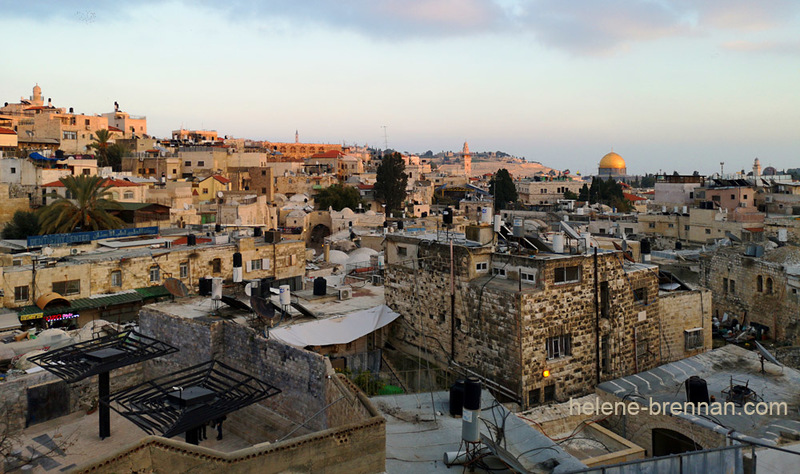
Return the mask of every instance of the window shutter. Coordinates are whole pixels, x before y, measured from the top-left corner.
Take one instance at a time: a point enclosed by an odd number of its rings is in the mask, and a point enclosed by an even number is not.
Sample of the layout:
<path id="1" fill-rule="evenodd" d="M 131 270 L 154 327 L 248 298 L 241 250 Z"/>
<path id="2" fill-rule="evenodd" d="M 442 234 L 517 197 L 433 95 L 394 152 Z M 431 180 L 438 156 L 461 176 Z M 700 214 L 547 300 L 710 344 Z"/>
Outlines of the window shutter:
<path id="1" fill-rule="evenodd" d="M 270 259 L 268 258 L 263 258 L 262 261 L 262 269 L 266 270 L 270 269 Z"/>
<path id="2" fill-rule="evenodd" d="M 252 261 L 248 260 L 247 262 L 246 260 L 246 272 L 251 272 L 252 270 Z"/>

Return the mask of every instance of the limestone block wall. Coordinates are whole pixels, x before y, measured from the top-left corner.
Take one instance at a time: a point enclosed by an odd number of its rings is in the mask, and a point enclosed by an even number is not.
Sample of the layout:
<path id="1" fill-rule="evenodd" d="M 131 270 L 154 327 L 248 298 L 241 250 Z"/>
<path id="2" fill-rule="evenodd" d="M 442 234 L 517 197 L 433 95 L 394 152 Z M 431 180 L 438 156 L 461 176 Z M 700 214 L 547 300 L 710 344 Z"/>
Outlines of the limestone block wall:
<path id="1" fill-rule="evenodd" d="M 662 363 L 668 363 L 705 352 L 712 348 L 712 333 L 711 329 L 712 307 L 712 295 L 709 289 L 700 289 L 693 291 L 684 291 L 660 294 L 658 302 L 659 308 L 659 323 L 661 335 L 659 356 Z M 686 351 L 684 331 L 696 328 L 703 328 L 703 347 Z"/>

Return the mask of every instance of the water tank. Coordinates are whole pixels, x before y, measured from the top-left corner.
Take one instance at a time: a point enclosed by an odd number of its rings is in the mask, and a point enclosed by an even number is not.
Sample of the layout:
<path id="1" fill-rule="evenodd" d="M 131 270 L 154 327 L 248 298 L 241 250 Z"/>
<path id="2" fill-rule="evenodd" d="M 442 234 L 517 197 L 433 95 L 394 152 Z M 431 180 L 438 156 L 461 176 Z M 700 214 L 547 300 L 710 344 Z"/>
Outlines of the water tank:
<path id="1" fill-rule="evenodd" d="M 675 244 L 675 250 L 681 250 L 682 248 L 682 242 L 678 241 L 676 241 Z"/>
<path id="2" fill-rule="evenodd" d="M 263 234 L 263 229 L 260 227 L 255 227 L 253 232 L 253 236 L 256 237 L 261 237 Z"/>
<path id="3" fill-rule="evenodd" d="M 554 252 L 559 254 L 564 253 L 564 248 L 565 238 L 563 234 L 559 232 L 553 235 L 552 243 Z"/>
<path id="4" fill-rule="evenodd" d="M 781 242 L 786 242 L 787 240 L 787 229 L 783 228 L 782 229 L 778 229 L 778 240 Z"/>
<path id="5" fill-rule="evenodd" d="M 492 223 L 492 208 L 490 207 L 481 207 L 480 222 L 480 223 L 484 224 L 488 224 Z"/>
<path id="6" fill-rule="evenodd" d="M 282 306 L 286 306 L 290 305 L 291 301 L 290 294 L 290 285 L 280 285 L 279 288 L 279 301 Z"/>
<path id="7" fill-rule="evenodd" d="M 494 218 L 494 232 L 498 234 L 501 230 L 502 223 L 502 219 L 500 215 L 495 215 Z"/>
<path id="8" fill-rule="evenodd" d="M 220 300 L 222 297 L 223 279 L 218 277 L 213 277 L 211 284 L 211 300 Z"/>
<path id="9" fill-rule="evenodd" d="M 211 278 L 199 278 L 199 294 L 202 296 L 210 296 L 211 292 Z"/>
<path id="10" fill-rule="evenodd" d="M 397 221 L 397 229 L 399 230 L 403 230 L 404 228 L 404 222 L 402 220 L 398 220 L 400 221 Z"/>
<path id="11" fill-rule="evenodd" d="M 459 379 L 450 387 L 449 402 L 449 409 L 451 416 L 461 416 L 463 412 L 464 393 L 465 383 L 465 379 Z"/>
<path id="12" fill-rule="evenodd" d="M 464 401 L 462 417 L 462 440 L 469 442 L 480 442 L 480 412 L 481 382 L 475 377 L 470 377 L 466 379 L 464 389 Z"/>
<path id="13" fill-rule="evenodd" d="M 588 252 L 591 246 L 591 233 L 587 232 L 583 232 L 580 234 L 582 241 L 583 241 L 585 246 L 585 250 Z"/>
<path id="14" fill-rule="evenodd" d="M 448 207 L 442 212 L 443 218 L 443 223 L 449 225 L 453 224 L 453 211 L 452 209 Z"/>
<path id="15" fill-rule="evenodd" d="M 218 233 L 222 231 L 222 227 L 221 224 L 215 224 L 215 233 L 216 231 Z"/>
<path id="16" fill-rule="evenodd" d="M 644 239 L 640 241 L 640 248 L 642 263 L 646 263 L 650 262 L 651 258 L 651 243 L 649 239 Z"/>
<path id="17" fill-rule="evenodd" d="M 238 267 L 241 268 L 243 263 L 242 254 L 239 252 L 235 252 L 233 255 L 233 266 L 234 268 Z"/>
<path id="18" fill-rule="evenodd" d="M 314 279 L 313 290 L 313 294 L 316 296 L 322 296 L 326 295 L 327 291 L 327 280 L 323 277 L 318 277 Z"/>
<path id="19" fill-rule="evenodd" d="M 683 206 L 682 209 L 682 214 L 688 214 L 688 206 Z"/>
<path id="20" fill-rule="evenodd" d="M 689 402 L 696 405 L 699 403 L 709 403 L 709 395 L 706 381 L 698 376 L 694 375 L 685 381 L 686 397 Z"/>
<path id="21" fill-rule="evenodd" d="M 524 237 L 524 233 L 523 220 L 520 218 L 514 218 L 512 232 L 513 232 L 513 236 L 519 238 Z"/>
<path id="22" fill-rule="evenodd" d="M 193 246 L 197 245 L 197 241 L 196 236 L 195 234 L 188 234 L 187 239 L 187 245 L 189 246 Z"/>

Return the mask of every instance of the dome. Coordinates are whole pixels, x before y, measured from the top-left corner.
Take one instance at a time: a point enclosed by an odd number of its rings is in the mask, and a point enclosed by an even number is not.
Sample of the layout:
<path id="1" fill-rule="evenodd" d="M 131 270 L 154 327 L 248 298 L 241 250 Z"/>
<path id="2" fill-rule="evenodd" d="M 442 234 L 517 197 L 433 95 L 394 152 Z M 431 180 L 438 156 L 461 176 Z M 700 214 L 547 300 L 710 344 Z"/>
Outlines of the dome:
<path id="1" fill-rule="evenodd" d="M 336 264 L 342 264 L 342 265 L 346 264 L 348 260 L 348 256 L 345 252 L 338 250 L 329 250 L 329 262 Z"/>
<path id="2" fill-rule="evenodd" d="M 614 152 L 610 152 L 604 156 L 601 160 L 599 164 L 599 169 L 626 169 L 626 164 L 624 160 L 621 156 Z"/>

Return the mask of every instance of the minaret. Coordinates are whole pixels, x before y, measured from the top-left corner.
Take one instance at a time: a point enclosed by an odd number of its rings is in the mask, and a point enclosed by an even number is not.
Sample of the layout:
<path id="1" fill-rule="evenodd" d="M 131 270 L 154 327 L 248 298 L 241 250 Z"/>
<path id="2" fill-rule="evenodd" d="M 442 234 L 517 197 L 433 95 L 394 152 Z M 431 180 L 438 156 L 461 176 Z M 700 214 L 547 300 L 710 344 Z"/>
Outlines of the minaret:
<path id="1" fill-rule="evenodd" d="M 754 178 L 758 177 L 762 175 L 762 171 L 760 163 L 760 160 L 757 158 L 755 158 L 753 166 L 753 174 Z"/>
<path id="2" fill-rule="evenodd" d="M 33 94 L 31 97 L 31 101 L 32 105 L 37 106 L 42 106 L 44 103 L 42 95 L 41 87 L 37 83 L 33 88 Z"/>
<path id="3" fill-rule="evenodd" d="M 462 154 L 464 163 L 464 167 L 465 175 L 469 178 L 471 175 L 472 170 L 471 163 L 471 156 L 468 144 L 465 140 L 462 150 Z"/>
<path id="4" fill-rule="evenodd" d="M 296 128 L 295 139 L 295 143 L 299 143 L 299 133 L 297 129 Z"/>

